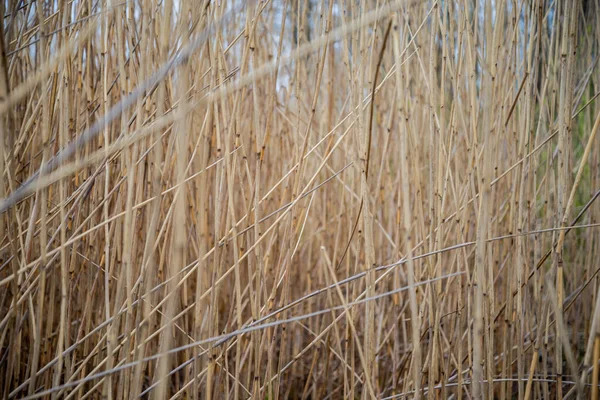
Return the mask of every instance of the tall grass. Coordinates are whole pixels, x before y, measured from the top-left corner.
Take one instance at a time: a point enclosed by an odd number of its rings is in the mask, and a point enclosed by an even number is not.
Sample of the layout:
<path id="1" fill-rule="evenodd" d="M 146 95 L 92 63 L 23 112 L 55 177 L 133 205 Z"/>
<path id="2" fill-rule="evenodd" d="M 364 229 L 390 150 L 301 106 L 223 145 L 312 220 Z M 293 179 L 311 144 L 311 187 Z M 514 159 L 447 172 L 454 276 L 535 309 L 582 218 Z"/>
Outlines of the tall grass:
<path id="1" fill-rule="evenodd" d="M 212 399 L 358 398 L 501 399 L 599 398 L 600 326 L 600 138 L 599 2 L 595 0 L 429 0 L 425 1 L 323 0 L 203 1 L 171 0 L 2 0 L 3 23 L 0 47 L 0 392 L 3 398 Z"/>

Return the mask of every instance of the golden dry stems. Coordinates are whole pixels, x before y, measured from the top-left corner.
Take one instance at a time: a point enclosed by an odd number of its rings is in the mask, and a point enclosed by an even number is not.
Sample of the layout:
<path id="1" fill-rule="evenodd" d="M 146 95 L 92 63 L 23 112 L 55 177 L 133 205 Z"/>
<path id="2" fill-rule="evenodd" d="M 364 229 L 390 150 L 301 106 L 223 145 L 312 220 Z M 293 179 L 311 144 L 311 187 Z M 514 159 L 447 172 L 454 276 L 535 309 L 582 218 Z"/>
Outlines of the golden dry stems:
<path id="1" fill-rule="evenodd" d="M 332 0 L 240 1 L 4 1 L 0 7 L 4 20 L 0 49 L 0 392 L 4 398 L 269 398 L 482 398 L 493 399 L 598 398 L 600 310 L 598 255 L 600 251 L 600 153 L 596 136 L 600 125 L 600 76 L 598 65 L 600 3 L 596 1 L 433 0 L 429 1 Z"/>

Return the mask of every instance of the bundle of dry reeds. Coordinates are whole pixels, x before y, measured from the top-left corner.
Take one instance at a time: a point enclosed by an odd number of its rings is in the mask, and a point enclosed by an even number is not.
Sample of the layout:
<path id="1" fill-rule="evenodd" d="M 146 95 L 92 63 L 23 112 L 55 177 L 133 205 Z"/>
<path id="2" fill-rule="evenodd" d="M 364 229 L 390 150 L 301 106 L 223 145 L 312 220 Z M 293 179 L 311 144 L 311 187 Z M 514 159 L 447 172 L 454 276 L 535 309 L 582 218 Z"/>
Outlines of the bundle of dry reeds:
<path id="1" fill-rule="evenodd" d="M 361 399 L 423 398 L 434 399 L 503 399 L 598 398 L 600 347 L 600 138 L 596 138 L 600 123 L 600 2 L 596 0 L 263 0 L 259 1 L 175 0 L 3 0 L 0 73 L 0 392 L 3 398 L 122 399 L 148 398 Z"/>

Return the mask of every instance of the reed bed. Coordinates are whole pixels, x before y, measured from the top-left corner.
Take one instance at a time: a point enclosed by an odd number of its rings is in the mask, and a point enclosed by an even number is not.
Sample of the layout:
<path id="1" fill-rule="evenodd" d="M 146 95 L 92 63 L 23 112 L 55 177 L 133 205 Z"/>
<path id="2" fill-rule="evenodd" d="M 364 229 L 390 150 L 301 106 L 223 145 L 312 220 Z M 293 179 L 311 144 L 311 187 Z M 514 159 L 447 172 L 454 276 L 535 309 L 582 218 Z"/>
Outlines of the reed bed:
<path id="1" fill-rule="evenodd" d="M 3 0 L 0 70 L 0 387 L 1 398 L 122 399 L 339 399 L 598 399 L 600 348 L 600 138 L 599 2 L 595 0 L 264 0 L 260 1 L 160 0 Z"/>

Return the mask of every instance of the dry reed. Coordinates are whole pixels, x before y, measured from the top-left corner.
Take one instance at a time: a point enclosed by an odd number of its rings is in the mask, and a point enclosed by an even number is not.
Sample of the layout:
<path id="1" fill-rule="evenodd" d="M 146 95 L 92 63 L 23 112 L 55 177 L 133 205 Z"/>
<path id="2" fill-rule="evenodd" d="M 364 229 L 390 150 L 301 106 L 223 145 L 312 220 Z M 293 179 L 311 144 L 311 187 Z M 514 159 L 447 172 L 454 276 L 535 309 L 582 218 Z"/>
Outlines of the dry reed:
<path id="1" fill-rule="evenodd" d="M 600 4 L 599 0 L 263 0 L 259 1 L 163 0 L 3 0 L 0 5 L 4 21 L 0 39 L 0 388 L 1 398 L 214 399 L 355 398 L 500 399 L 599 398 L 600 342 L 600 200 L 599 92 Z"/>

